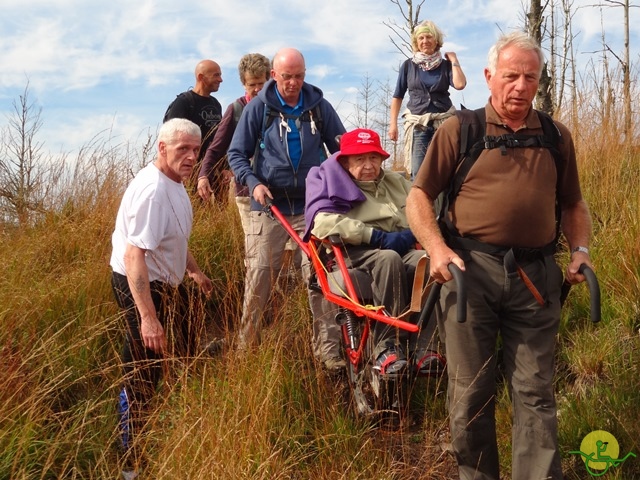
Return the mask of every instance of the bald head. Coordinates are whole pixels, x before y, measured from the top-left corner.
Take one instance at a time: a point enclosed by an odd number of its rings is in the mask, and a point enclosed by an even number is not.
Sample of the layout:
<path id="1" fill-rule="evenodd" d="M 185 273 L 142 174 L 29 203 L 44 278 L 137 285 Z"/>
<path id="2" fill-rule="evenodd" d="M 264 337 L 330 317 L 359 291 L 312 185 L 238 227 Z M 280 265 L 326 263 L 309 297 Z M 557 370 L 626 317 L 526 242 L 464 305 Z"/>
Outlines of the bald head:
<path id="1" fill-rule="evenodd" d="M 288 66 L 297 65 L 301 65 L 304 69 L 305 63 L 304 58 L 302 54 L 299 50 L 292 48 L 283 48 L 276 53 L 273 59 L 272 65 L 275 70 L 281 67 Z"/>
<path id="2" fill-rule="evenodd" d="M 306 68 L 304 58 L 301 52 L 293 48 L 283 48 L 276 53 L 272 61 L 273 68 L 271 73 L 276 82 L 278 91 L 286 103 L 291 106 L 295 106 L 298 102 L 300 94 L 304 81 Z"/>
<path id="3" fill-rule="evenodd" d="M 194 92 L 202 96 L 208 96 L 213 92 L 217 92 L 222 81 L 221 68 L 217 63 L 211 60 L 206 59 L 201 61 L 196 65 L 195 72 L 195 76 L 196 84 L 195 82 Z"/>

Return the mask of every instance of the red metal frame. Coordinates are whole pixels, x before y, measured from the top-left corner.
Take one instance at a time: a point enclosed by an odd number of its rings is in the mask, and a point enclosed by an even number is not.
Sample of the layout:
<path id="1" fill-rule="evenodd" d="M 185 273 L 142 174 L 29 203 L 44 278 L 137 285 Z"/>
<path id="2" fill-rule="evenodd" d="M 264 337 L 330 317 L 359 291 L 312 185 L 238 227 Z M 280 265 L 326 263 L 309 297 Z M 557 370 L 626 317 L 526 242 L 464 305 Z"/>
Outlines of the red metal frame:
<path id="1" fill-rule="evenodd" d="M 370 320 L 378 321 L 413 333 L 418 332 L 418 325 L 388 315 L 383 307 L 368 307 L 361 304 L 348 271 L 343 251 L 340 247 L 314 237 L 308 242 L 304 242 L 300 236 L 292 227 L 276 206 L 270 205 L 265 208 L 266 212 L 272 215 L 283 227 L 310 260 L 314 269 L 324 297 L 330 302 L 351 311 L 358 317 L 363 317 L 364 325 L 359 345 L 355 348 L 349 347 L 349 340 L 344 326 L 342 330 L 345 342 L 347 355 L 351 364 L 355 367 L 359 365 L 370 330 Z M 324 266 L 320 259 L 318 248 L 331 248 L 337 265 L 343 277 L 348 298 L 336 294 L 331 291 Z"/>

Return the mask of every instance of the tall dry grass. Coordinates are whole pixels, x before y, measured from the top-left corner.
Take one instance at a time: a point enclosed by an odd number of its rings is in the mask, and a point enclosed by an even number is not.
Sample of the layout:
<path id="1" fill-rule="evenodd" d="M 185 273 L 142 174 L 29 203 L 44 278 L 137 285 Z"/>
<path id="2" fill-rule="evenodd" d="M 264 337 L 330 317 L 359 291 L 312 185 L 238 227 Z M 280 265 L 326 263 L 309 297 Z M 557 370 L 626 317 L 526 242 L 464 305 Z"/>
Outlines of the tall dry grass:
<path id="1" fill-rule="evenodd" d="M 151 158 L 133 154 L 124 146 L 109 147 L 97 141 L 79 153 L 59 190 L 54 208 L 28 228 L 4 227 L 1 237 L 0 326 L 0 479 L 86 478 L 91 479 L 118 478 L 121 467 L 118 455 L 116 400 L 121 375 L 119 357 L 123 328 L 110 288 L 110 238 L 120 198 L 133 173 Z M 311 324 L 304 288 L 282 284 L 277 290 L 274 320 L 259 351 L 242 357 L 230 350 L 218 358 L 168 359 L 170 375 L 164 380 L 147 434 L 138 444 L 148 459 L 146 478 L 370 478 L 382 472 L 394 477 L 414 468 L 406 458 L 416 456 L 399 448 L 389 456 L 369 423 L 356 421 L 347 410 L 344 387 L 318 372 L 309 349 Z M 229 344 L 241 309 L 243 274 L 243 238 L 235 205 L 202 207 L 195 199 L 195 220 L 191 247 L 198 261 L 215 282 L 214 297 L 203 305 L 210 335 L 227 336 Z"/>
<path id="2" fill-rule="evenodd" d="M 628 452 L 639 453 L 640 397 L 637 380 L 640 368 L 640 154 L 636 137 L 625 140 L 623 132 L 623 105 L 609 97 L 603 104 L 601 90 L 580 92 L 577 122 L 572 127 L 578 158 L 583 195 L 589 204 L 593 220 L 592 257 L 601 289 L 602 321 L 593 325 L 589 320 L 589 291 L 583 286 L 574 287 L 565 306 L 559 340 L 557 385 L 560 423 L 560 440 L 563 452 L 579 450 L 582 438 L 593 430 L 607 430 L 620 442 L 620 458 Z M 605 478 L 631 479 L 640 477 L 640 463 L 630 459 L 619 467 L 610 470 Z M 571 479 L 589 478 L 581 459 L 575 455 L 565 455 L 565 475 Z M 634 125 L 639 125 L 639 113 L 635 111 Z"/>
<path id="3" fill-rule="evenodd" d="M 0 479 L 118 478 L 116 398 L 120 377 L 119 353 L 123 328 L 109 285 L 110 236 L 121 195 L 134 172 L 151 158 L 149 148 L 141 153 L 96 142 L 82 151 L 50 211 L 30 228 L 5 227 L 0 235 L 0 427 Z M 411 386 L 410 414 L 403 428 L 381 428 L 351 414 L 344 384 L 324 374 L 314 363 L 310 350 L 311 322 L 303 287 L 282 285 L 277 288 L 274 318 L 259 349 L 242 357 L 229 348 L 221 356 L 167 360 L 171 373 L 163 382 L 146 436 L 138 441 L 148 460 L 144 478 L 175 479 L 245 478 L 390 479 L 455 479 L 452 457 L 441 448 L 448 442 L 444 385 L 437 381 L 421 381 Z M 573 288 L 565 308 L 559 340 L 557 385 L 562 456 L 567 479 L 584 479 L 588 476 L 580 459 L 567 452 L 578 449 L 582 438 L 592 430 L 606 429 L 619 440 L 622 452 L 640 452 L 640 395 L 638 387 L 640 283 L 639 152 L 619 142 L 619 131 L 603 129 L 600 121 L 586 107 L 573 127 L 583 188 L 594 218 L 593 258 L 602 290 L 603 322 L 594 326 L 588 319 L 588 293 L 582 285 Z M 215 282 L 214 297 L 201 305 L 210 335 L 226 337 L 231 344 L 241 308 L 243 275 L 243 239 L 235 205 L 202 207 L 195 199 L 195 219 L 191 247 L 200 264 Z M 498 400 L 498 427 L 505 474 L 509 475 L 510 409 L 506 388 L 502 385 Z M 607 478 L 640 478 L 640 462 L 631 460 L 607 474 Z"/>

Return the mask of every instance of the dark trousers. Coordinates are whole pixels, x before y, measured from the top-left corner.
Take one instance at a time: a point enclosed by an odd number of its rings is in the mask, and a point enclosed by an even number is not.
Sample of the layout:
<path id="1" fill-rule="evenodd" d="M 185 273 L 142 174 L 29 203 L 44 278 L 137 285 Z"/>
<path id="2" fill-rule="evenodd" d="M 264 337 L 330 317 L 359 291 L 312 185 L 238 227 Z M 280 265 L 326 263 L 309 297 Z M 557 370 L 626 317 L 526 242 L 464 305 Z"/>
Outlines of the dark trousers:
<path id="1" fill-rule="evenodd" d="M 167 358 L 145 347 L 140 332 L 140 317 L 128 284 L 126 276 L 113 272 L 112 277 L 112 289 L 118 305 L 123 311 L 126 329 L 125 339 L 122 352 L 123 386 L 120 396 L 121 429 L 123 449 L 127 450 L 131 445 L 132 437 L 141 431 L 146 422 L 152 400 L 167 364 Z M 164 329 L 168 344 L 166 357 L 190 356 L 196 353 L 197 341 L 204 332 L 202 327 L 191 321 L 192 314 L 187 289 L 182 285 L 175 287 L 162 282 L 155 281 L 150 283 L 151 295 L 158 318 Z"/>
<path id="2" fill-rule="evenodd" d="M 517 273 L 510 272 L 501 258 L 478 252 L 471 252 L 465 263 L 466 270 L 464 274 L 467 292 L 467 322 L 461 324 L 456 321 L 457 286 L 454 281 L 444 284 L 439 301 L 442 312 L 440 331 L 445 338 L 447 358 L 449 408 L 452 443 L 457 460 L 461 480 L 496 480 L 500 479 L 495 413 L 496 381 L 496 347 L 498 336 L 502 340 L 505 374 L 513 407 L 512 446 L 512 478 L 517 480 L 562 479 L 557 433 L 556 407 L 553 382 L 555 346 L 560 317 L 560 291 L 563 275 L 552 256 L 519 263 L 547 303 L 540 305 Z"/>
<path id="3" fill-rule="evenodd" d="M 371 287 L 373 298 L 363 300 L 371 301 L 377 305 L 384 305 L 388 313 L 393 316 L 399 316 L 409 305 L 413 280 L 418 262 L 425 252 L 421 250 L 411 250 L 403 256 L 392 250 L 371 248 L 367 246 L 346 246 L 347 266 L 366 272 L 371 280 Z M 387 349 L 394 348 L 398 345 L 406 344 L 409 340 L 408 332 L 392 327 L 381 322 L 374 322 L 372 333 L 374 337 L 375 346 L 372 353 L 373 358 L 376 358 Z"/>

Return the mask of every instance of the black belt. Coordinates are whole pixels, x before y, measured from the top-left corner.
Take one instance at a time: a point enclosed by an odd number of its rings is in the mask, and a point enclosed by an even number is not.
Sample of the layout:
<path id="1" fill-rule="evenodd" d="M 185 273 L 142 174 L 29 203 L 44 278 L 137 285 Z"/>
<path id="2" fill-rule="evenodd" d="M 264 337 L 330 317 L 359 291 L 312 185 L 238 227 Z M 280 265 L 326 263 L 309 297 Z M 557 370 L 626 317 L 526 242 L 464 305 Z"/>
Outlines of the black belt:
<path id="1" fill-rule="evenodd" d="M 504 266 L 508 276 L 512 277 L 518 275 L 540 305 L 545 305 L 546 301 L 518 263 L 519 262 L 530 262 L 539 260 L 543 260 L 546 256 L 550 256 L 554 254 L 556 250 L 556 243 L 553 242 L 540 248 L 508 247 L 494 245 L 466 237 L 460 237 L 448 234 L 446 239 L 447 243 L 451 248 L 472 251 L 476 251 L 502 258 Z"/>

